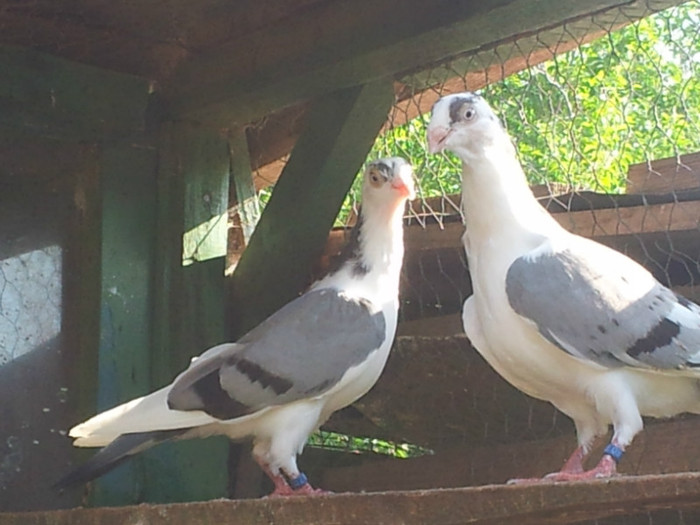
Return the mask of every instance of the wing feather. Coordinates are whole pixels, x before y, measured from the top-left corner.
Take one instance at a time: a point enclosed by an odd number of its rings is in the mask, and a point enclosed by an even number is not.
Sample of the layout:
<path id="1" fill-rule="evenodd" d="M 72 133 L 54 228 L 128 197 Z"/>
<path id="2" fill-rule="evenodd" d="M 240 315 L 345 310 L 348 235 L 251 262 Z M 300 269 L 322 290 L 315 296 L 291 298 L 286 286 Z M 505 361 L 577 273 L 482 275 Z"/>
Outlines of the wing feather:
<path id="1" fill-rule="evenodd" d="M 308 292 L 285 306 L 235 343 L 214 348 L 204 354 L 176 379 L 168 396 L 168 405 L 174 410 L 202 410 L 219 419 L 230 419 L 252 413 L 264 408 L 322 394 L 338 382 L 349 368 L 366 360 L 369 354 L 378 349 L 386 338 L 386 322 L 383 314 L 367 301 L 351 298 L 334 289 L 322 289 Z"/>
<path id="2" fill-rule="evenodd" d="M 700 307 L 676 294 L 656 281 L 647 270 L 621 253 L 587 239 L 578 238 L 562 250 L 538 250 L 515 260 L 509 269 L 506 278 L 506 290 L 510 306 L 521 316 L 535 323 L 540 333 L 557 347 L 576 357 L 592 361 L 604 367 L 626 366 L 662 369 L 682 369 L 700 366 Z"/>

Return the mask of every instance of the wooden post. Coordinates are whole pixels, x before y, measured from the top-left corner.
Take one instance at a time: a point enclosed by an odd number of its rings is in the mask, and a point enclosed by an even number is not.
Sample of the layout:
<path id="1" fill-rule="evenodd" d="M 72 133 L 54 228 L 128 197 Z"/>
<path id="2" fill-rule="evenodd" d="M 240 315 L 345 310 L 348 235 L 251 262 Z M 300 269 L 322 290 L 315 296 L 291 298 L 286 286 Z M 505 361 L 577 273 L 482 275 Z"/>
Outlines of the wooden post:
<path id="1" fill-rule="evenodd" d="M 155 151 L 123 144 L 104 147 L 102 158 L 102 289 L 100 331 L 98 409 L 103 410 L 148 392 L 151 387 L 149 353 L 151 345 L 151 325 L 153 309 L 152 274 L 155 264 L 155 248 L 157 197 Z M 92 503 L 99 505 L 115 505 L 140 501 L 144 488 L 142 480 L 143 457 L 137 457 L 95 482 Z"/>
<path id="2" fill-rule="evenodd" d="M 348 89 L 319 98 L 311 110 L 306 131 L 300 137 L 265 209 L 247 248 L 240 260 L 231 280 L 233 314 L 231 320 L 235 334 L 240 336 L 299 293 L 307 284 L 311 262 L 320 253 L 343 200 L 366 156 L 394 101 L 393 86 L 389 78 L 377 82 Z"/>
<path id="3" fill-rule="evenodd" d="M 242 128 L 228 133 L 231 168 L 230 202 L 234 207 L 232 215 L 232 226 L 229 230 L 226 274 L 230 275 L 234 270 L 251 237 L 260 217 L 260 212 L 253 177 L 246 130 Z M 250 455 L 250 443 L 237 443 L 230 446 L 229 457 L 230 497 L 237 499 L 254 498 L 260 496 L 263 477 L 262 472 Z M 232 340 L 236 338 L 230 329 L 233 323 L 227 323 L 228 333 Z M 227 304 L 227 319 L 232 319 L 231 304 Z"/>
<path id="4" fill-rule="evenodd" d="M 159 143 L 157 262 L 155 268 L 155 309 L 153 348 L 150 358 L 152 390 L 168 383 L 189 364 L 190 359 L 210 347 L 226 340 L 224 325 L 224 267 L 230 160 L 227 141 L 215 132 L 185 123 L 167 123 L 162 126 Z M 164 444 L 146 453 L 147 463 L 145 500 L 164 502 L 200 500 L 226 496 L 228 477 L 226 466 L 228 443 L 225 438 L 212 438 L 208 440 Z"/>
<path id="5" fill-rule="evenodd" d="M 231 163 L 231 183 L 230 200 L 235 209 L 232 214 L 232 226 L 229 230 L 227 262 L 227 275 L 233 271 L 250 239 L 260 217 L 260 213 L 253 176 L 248 148 L 247 134 L 245 129 L 240 129 L 229 134 L 229 143 Z"/>

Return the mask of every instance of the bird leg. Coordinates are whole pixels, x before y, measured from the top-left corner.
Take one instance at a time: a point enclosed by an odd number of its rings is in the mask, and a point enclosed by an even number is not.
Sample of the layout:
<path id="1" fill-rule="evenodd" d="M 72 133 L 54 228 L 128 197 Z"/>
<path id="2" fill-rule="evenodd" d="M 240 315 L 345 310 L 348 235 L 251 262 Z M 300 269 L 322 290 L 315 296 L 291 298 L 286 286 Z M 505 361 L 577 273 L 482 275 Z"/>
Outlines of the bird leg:
<path id="1" fill-rule="evenodd" d="M 585 451 L 583 446 L 578 446 L 564 464 L 560 471 L 565 473 L 576 474 L 582 473 L 584 471 L 583 466 L 583 461 L 586 455 Z"/>
<path id="2" fill-rule="evenodd" d="M 604 450 L 603 456 L 597 465 L 592 469 L 585 471 L 583 468 L 583 460 L 586 455 L 583 447 L 578 447 L 567 460 L 560 471 L 551 473 L 546 475 L 542 478 L 533 478 L 513 479 L 508 481 L 508 484 L 530 484 L 553 481 L 558 482 L 596 479 L 613 477 L 617 472 L 617 464 L 624 453 L 624 448 L 617 444 L 614 439 Z"/>
<path id="3" fill-rule="evenodd" d="M 544 477 L 548 480 L 557 481 L 570 481 L 609 478 L 613 476 L 617 473 L 617 464 L 624 453 L 624 448 L 620 446 L 613 441 L 608 444 L 604 450 L 603 455 L 596 467 L 587 471 L 567 471 L 565 469 L 569 462 L 568 460 L 564 468 L 559 472 L 553 473 Z"/>
<path id="4" fill-rule="evenodd" d="M 306 495 L 315 495 L 329 493 L 321 489 L 315 489 L 309 484 L 305 474 L 301 473 L 295 478 L 288 477 L 281 472 L 275 473 L 265 464 L 256 457 L 256 461 L 265 473 L 274 484 L 274 490 L 266 497 L 284 497 Z"/>

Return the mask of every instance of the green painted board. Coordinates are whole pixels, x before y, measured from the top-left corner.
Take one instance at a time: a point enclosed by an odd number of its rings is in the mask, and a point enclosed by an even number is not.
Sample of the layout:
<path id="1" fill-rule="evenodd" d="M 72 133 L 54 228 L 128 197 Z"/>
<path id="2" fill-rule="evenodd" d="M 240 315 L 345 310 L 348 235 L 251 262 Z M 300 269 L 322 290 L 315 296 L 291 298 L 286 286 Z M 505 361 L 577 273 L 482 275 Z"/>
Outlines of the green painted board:
<path id="1" fill-rule="evenodd" d="M 0 127 L 15 133 L 22 133 L 61 139 L 74 139 L 85 140 L 131 136 L 144 130 L 150 88 L 148 80 L 73 62 L 28 49 L 5 46 L 0 47 Z"/>
<path id="2" fill-rule="evenodd" d="M 231 278 L 232 307 L 231 324 L 236 335 L 240 336 L 298 294 L 308 282 L 312 262 L 320 253 L 344 198 L 355 176 L 362 165 L 394 101 L 393 87 L 390 78 L 367 85 L 348 89 L 322 97 L 312 107 L 306 130 L 297 143 L 250 240 Z"/>
<path id="3" fill-rule="evenodd" d="M 151 328 L 153 309 L 152 274 L 155 262 L 156 216 L 156 150 L 120 144 L 104 146 L 101 162 L 102 228 L 101 258 L 102 262 L 102 289 L 100 325 L 98 410 L 101 411 L 149 392 L 151 388 L 149 354 L 151 346 Z M 111 505 L 141 502 L 144 487 L 141 481 L 142 458 L 137 457 L 95 482 L 91 502 L 96 505 Z"/>
<path id="4" fill-rule="evenodd" d="M 158 218 L 157 259 L 154 276 L 155 292 L 153 347 L 150 357 L 152 386 L 156 388 L 168 383 L 189 364 L 190 359 L 208 348 L 225 340 L 224 283 L 224 267 L 226 243 L 226 219 L 222 220 L 224 227 L 198 228 L 200 224 L 209 224 L 213 218 L 225 213 L 228 204 L 229 152 L 226 138 L 213 131 L 184 123 L 165 123 L 161 129 L 159 141 L 158 188 Z M 228 485 L 228 441 L 221 437 L 187 442 L 164 444 L 146 453 L 145 482 L 147 486 L 146 499 L 152 502 L 190 501 L 226 497 Z M 183 254 L 188 246 L 196 246 L 184 267 Z"/>

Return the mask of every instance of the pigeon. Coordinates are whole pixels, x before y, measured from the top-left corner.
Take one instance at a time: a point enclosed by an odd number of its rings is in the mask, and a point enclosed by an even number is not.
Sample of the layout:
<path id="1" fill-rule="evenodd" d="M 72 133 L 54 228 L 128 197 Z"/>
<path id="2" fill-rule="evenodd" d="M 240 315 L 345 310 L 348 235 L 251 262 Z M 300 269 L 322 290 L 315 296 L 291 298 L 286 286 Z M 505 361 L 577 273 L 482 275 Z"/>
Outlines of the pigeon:
<path id="1" fill-rule="evenodd" d="M 434 104 L 427 132 L 429 152 L 453 151 L 462 161 L 462 203 L 466 229 L 463 238 L 474 292 L 464 303 L 462 316 L 465 333 L 479 353 L 507 381 L 530 396 L 547 401 L 574 420 L 579 445 L 560 470 L 546 476 L 545 480 L 562 481 L 608 477 L 617 474 L 617 465 L 634 436 L 643 429 L 642 416 L 669 417 L 682 413 L 700 413 L 700 307 L 660 284 L 644 267 L 613 249 L 566 231 L 533 197 L 511 139 L 486 101 L 480 96 L 469 92 L 445 96 Z M 596 467 L 584 471 L 583 464 L 595 439 L 607 433 L 612 424 L 613 435 Z"/>
<path id="2" fill-rule="evenodd" d="M 405 159 L 395 157 L 371 162 L 363 174 L 362 203 L 359 217 L 347 243 L 326 275 L 237 341 L 212 347 L 193 360 L 189 367 L 164 388 L 101 413 L 71 429 L 69 433 L 77 447 L 104 447 L 89 460 L 59 481 L 56 488 L 78 485 L 100 476 L 131 456 L 164 441 L 223 435 L 233 440 L 252 438 L 254 459 L 274 483 L 273 497 L 322 493 L 312 487 L 297 465 L 297 455 L 301 453 L 310 434 L 334 412 L 352 403 L 366 393 L 378 380 L 387 359 L 396 332 L 400 272 L 403 260 L 403 216 L 406 201 L 415 197 L 412 167 Z"/>

